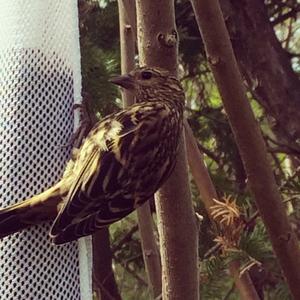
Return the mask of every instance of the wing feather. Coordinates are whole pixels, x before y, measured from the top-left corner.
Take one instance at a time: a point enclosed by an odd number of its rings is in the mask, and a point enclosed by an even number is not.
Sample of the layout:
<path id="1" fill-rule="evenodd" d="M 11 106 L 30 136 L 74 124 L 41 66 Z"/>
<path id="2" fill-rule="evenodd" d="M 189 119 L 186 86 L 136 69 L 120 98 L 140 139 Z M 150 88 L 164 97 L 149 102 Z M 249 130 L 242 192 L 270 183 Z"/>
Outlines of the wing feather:
<path id="1" fill-rule="evenodd" d="M 67 226 L 74 221 L 74 219 L 85 207 L 87 199 L 83 197 L 75 197 L 75 195 L 80 190 L 84 180 L 87 176 L 86 173 L 91 173 L 91 167 L 95 162 L 99 160 L 100 156 L 99 149 L 94 149 L 90 155 L 89 155 L 78 174 L 66 198 L 64 205 L 58 214 L 51 228 L 50 232 L 50 236 L 55 236 Z"/>
<path id="2" fill-rule="evenodd" d="M 74 171 L 76 178 L 72 185 L 61 210 L 55 220 L 50 231 L 50 236 L 56 236 L 71 224 L 77 223 L 86 218 L 102 206 L 105 206 L 105 195 L 107 198 L 107 186 L 118 191 L 118 187 L 111 184 L 115 182 L 113 178 L 117 176 L 117 172 L 121 167 L 120 163 L 116 160 L 114 153 L 110 150 L 119 140 L 127 135 L 133 134 L 137 127 L 135 123 L 131 122 L 129 118 L 125 116 L 118 116 L 114 119 L 106 118 L 95 127 L 87 138 L 81 149 L 77 161 L 75 163 Z"/>
<path id="3" fill-rule="evenodd" d="M 124 217 L 152 196 L 158 187 L 163 183 L 173 167 L 174 158 L 165 156 L 165 152 L 171 142 L 167 139 L 160 139 L 161 130 L 168 130 L 165 125 L 166 119 L 171 112 L 169 108 L 160 103 L 155 108 L 153 103 L 133 106 L 129 109 L 104 119 L 94 127 L 81 148 L 74 167 L 76 179 L 69 192 L 64 205 L 54 223 L 50 233 L 56 243 L 63 243 L 91 233 L 97 229 L 108 225 Z"/>

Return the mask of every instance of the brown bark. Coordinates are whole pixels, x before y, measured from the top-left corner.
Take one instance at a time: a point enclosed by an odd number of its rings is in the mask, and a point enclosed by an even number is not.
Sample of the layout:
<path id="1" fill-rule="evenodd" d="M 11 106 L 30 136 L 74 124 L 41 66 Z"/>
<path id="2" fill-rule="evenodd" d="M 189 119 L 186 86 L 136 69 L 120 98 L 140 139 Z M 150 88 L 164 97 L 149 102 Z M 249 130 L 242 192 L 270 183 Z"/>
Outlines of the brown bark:
<path id="1" fill-rule="evenodd" d="M 110 246 L 109 233 L 108 228 L 104 228 L 93 234 L 93 289 L 96 293 L 98 299 L 105 300 L 119 300 L 121 299 L 115 279 L 114 274 L 112 268 L 112 255 Z"/>
<path id="2" fill-rule="evenodd" d="M 161 294 L 162 290 L 161 268 L 159 248 L 158 248 L 154 234 L 154 226 L 150 208 L 149 202 L 147 202 L 137 210 L 138 217 L 139 229 L 141 240 L 143 253 L 143 257 L 146 269 L 150 291 L 152 292 L 153 298 L 157 298 Z"/>
<path id="3" fill-rule="evenodd" d="M 280 264 L 285 275 L 292 294 L 295 299 L 300 299 L 300 253 L 298 243 L 295 235 L 290 226 L 281 197 L 279 193 L 267 155 L 266 148 L 259 128 L 256 122 L 245 92 L 240 72 L 237 65 L 218 1 L 214 0 L 207 1 L 201 0 L 191 0 L 205 46 L 209 62 L 221 95 L 225 109 L 228 115 L 230 123 L 242 157 L 248 178 L 250 188 L 253 194 L 262 219 L 265 224 L 268 231 L 273 248 Z"/>
<path id="4" fill-rule="evenodd" d="M 210 216 L 211 211 L 211 207 L 216 204 L 212 199 L 218 199 L 217 193 L 210 177 L 207 169 L 204 163 L 203 156 L 199 149 L 196 141 L 193 135 L 192 131 L 187 122 L 185 122 L 185 129 L 187 145 L 187 155 L 190 169 L 197 187 L 201 196 L 207 212 Z M 239 261 L 232 261 L 229 265 L 229 270 L 231 275 L 234 279 L 235 285 L 239 293 L 242 300 L 259 300 L 259 297 L 249 275 L 247 271 L 240 277 L 239 265 Z"/>
<path id="5" fill-rule="evenodd" d="M 246 300 L 246 299 L 251 300 L 259 300 L 260 298 L 258 295 L 256 290 L 250 277 L 248 272 L 246 272 L 241 275 L 239 270 L 240 266 L 239 262 L 235 260 L 235 261 L 230 262 L 229 269 L 231 275 L 234 279 L 235 285 L 236 287 L 239 292 L 241 299 Z"/>
<path id="6" fill-rule="evenodd" d="M 292 69 L 289 55 L 282 47 L 275 34 L 273 27 L 269 20 L 264 2 L 260 0 L 242 0 L 238 1 L 230 0 L 222 0 L 220 2 L 235 54 L 241 71 L 247 83 L 255 98 L 264 108 L 267 114 L 273 118 L 273 129 L 277 136 L 281 141 L 285 141 L 290 147 L 300 150 L 300 83 L 298 76 Z"/>
<path id="7" fill-rule="evenodd" d="M 184 135 L 182 135 L 177 160 L 177 164 L 172 175 L 156 195 L 156 202 L 162 261 L 162 279 L 163 288 L 162 295 L 163 299 L 187 299 L 195 300 L 199 298 L 198 260 L 197 251 L 198 242 L 196 224 L 196 220 L 192 205 L 188 181 L 187 164 L 185 148 Z M 174 17 L 174 5 L 173 1 L 146 0 L 137 0 L 138 42 L 140 65 L 145 65 L 164 68 L 175 74 L 177 73 L 177 35 Z"/>
<path id="8" fill-rule="evenodd" d="M 135 68 L 135 59 L 136 47 L 136 17 L 135 0 L 118 0 L 119 20 L 120 39 L 121 61 L 121 70 L 122 74 L 126 74 Z M 134 104 L 134 98 L 132 93 L 128 90 L 122 89 L 122 98 L 124 107 Z"/>
<path id="9" fill-rule="evenodd" d="M 155 298 L 161 294 L 161 269 L 159 251 L 154 234 L 154 229 L 149 200 L 141 207 L 137 209 L 138 222 L 144 260 L 148 281 L 149 288 Z M 135 0 L 118 0 L 119 12 L 120 36 L 121 58 L 121 65 L 122 73 L 129 73 L 135 66 L 135 61 L 136 29 L 136 17 Z M 127 90 L 122 92 L 124 107 L 134 104 L 134 99 L 132 94 Z"/>
<path id="10" fill-rule="evenodd" d="M 193 135 L 193 133 L 187 122 L 185 120 L 185 131 L 187 150 L 187 156 L 190 169 L 198 189 L 200 193 L 207 212 L 210 216 L 211 206 L 215 205 L 214 199 L 218 199 L 218 196 L 211 179 L 206 168 L 204 163 L 203 156 L 199 149 L 196 141 Z"/>

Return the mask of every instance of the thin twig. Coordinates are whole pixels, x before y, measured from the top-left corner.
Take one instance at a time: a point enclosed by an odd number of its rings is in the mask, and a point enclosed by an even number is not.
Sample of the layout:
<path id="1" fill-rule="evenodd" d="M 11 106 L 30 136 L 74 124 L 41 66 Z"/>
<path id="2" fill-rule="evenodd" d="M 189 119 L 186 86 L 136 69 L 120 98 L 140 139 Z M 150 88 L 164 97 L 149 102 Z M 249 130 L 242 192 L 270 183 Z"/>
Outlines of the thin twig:
<path id="1" fill-rule="evenodd" d="M 136 231 L 137 233 L 138 227 L 138 225 L 134 225 L 121 239 L 118 243 L 118 244 L 113 247 L 112 248 L 112 252 L 114 253 L 122 248 L 123 244 L 124 244 L 131 240 L 132 236 Z"/>
<path id="2" fill-rule="evenodd" d="M 280 142 L 267 135 L 263 135 L 264 139 L 268 142 L 269 141 L 278 146 L 286 149 L 290 149 L 291 151 L 295 151 L 295 153 L 300 154 L 300 150 L 298 146 L 294 144 L 293 145 L 284 143 L 282 142 Z"/>
<path id="3" fill-rule="evenodd" d="M 235 284 L 233 283 L 231 287 L 226 294 L 223 299 L 224 300 L 230 299 L 229 298 L 229 296 L 234 292 L 235 288 Z"/>
<path id="4" fill-rule="evenodd" d="M 125 264 L 122 260 L 120 260 L 114 255 L 113 254 L 113 259 L 125 269 L 123 270 L 125 270 L 129 273 L 135 278 L 137 279 L 140 284 L 147 287 L 148 285 L 146 281 L 141 276 L 136 273 L 135 272 L 130 266 L 130 265 Z"/>
<path id="5" fill-rule="evenodd" d="M 275 26 L 281 23 L 290 18 L 296 18 L 296 17 L 300 10 L 299 8 L 296 8 L 291 10 L 285 14 L 279 16 L 270 23 L 274 26 Z"/>

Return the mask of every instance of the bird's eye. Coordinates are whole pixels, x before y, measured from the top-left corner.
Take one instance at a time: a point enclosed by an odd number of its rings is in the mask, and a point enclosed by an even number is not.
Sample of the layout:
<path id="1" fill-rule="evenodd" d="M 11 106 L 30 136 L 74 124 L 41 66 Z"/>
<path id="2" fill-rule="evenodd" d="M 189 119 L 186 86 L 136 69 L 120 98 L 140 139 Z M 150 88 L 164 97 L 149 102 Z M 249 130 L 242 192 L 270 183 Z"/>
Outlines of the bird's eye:
<path id="1" fill-rule="evenodd" d="M 151 79 L 152 75 L 153 74 L 149 71 L 143 71 L 141 74 L 142 79 L 146 79 L 145 80 Z"/>

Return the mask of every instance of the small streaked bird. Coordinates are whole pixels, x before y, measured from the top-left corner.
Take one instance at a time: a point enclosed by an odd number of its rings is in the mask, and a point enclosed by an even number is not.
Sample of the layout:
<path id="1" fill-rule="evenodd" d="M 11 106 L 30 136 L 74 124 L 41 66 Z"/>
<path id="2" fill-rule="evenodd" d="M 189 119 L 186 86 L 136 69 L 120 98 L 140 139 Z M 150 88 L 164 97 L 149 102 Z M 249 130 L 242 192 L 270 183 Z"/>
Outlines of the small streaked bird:
<path id="1" fill-rule="evenodd" d="M 143 67 L 136 69 L 128 74 L 113 78 L 110 82 L 132 91 L 135 96 L 136 103 L 126 109 L 108 116 L 97 123 L 89 133 L 79 149 L 75 150 L 73 157 L 68 164 L 62 179 L 54 186 L 42 193 L 22 202 L 0 210 L 0 238 L 47 219 L 56 217 L 50 231 L 50 236 L 55 244 L 62 244 L 90 234 L 102 227 L 107 226 L 123 218 L 145 202 L 157 191 L 170 175 L 175 165 L 179 139 L 183 124 L 184 93 L 179 81 L 165 70 L 158 68 Z"/>

